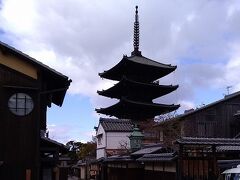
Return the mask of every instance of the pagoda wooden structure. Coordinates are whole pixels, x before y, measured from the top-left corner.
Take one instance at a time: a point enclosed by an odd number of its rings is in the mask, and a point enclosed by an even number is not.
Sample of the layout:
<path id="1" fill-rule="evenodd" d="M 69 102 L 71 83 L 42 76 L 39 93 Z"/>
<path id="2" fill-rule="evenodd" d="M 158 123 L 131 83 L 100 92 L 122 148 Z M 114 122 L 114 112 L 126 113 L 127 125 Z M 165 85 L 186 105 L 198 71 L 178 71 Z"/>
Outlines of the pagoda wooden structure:
<path id="1" fill-rule="evenodd" d="M 98 94 L 107 97 L 119 99 L 119 102 L 109 107 L 105 108 L 96 109 L 97 112 L 103 114 L 116 117 L 120 119 L 131 119 L 135 121 L 139 121 L 154 118 L 155 116 L 173 111 L 179 108 L 179 105 L 170 104 L 172 105 L 153 103 L 153 99 L 163 96 L 170 93 L 178 88 L 178 85 L 160 85 L 156 80 L 165 76 L 169 74 L 174 71 L 177 67 L 175 66 L 164 64 L 158 62 L 142 56 L 141 51 L 139 51 L 139 31 L 138 10 L 136 5 L 136 10 L 134 28 L 134 51 L 132 52 L 130 57 L 124 55 L 121 61 L 116 65 L 110 69 L 98 74 L 102 78 L 119 81 L 119 82 L 112 87 L 106 90 L 98 91 Z"/>

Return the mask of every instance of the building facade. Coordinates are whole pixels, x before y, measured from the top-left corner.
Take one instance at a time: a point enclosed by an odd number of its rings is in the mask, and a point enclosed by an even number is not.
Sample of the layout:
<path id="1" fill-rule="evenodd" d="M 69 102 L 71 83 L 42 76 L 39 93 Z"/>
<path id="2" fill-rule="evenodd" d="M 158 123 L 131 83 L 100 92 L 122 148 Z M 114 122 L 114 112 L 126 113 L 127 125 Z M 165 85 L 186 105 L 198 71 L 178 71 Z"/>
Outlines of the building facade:
<path id="1" fill-rule="evenodd" d="M 188 137 L 211 138 L 233 138 L 238 136 L 240 132 L 239 118 L 240 102 L 240 92 L 236 92 L 226 96 L 222 99 L 204 106 L 200 108 L 190 110 L 185 112 L 185 113 L 173 118 L 164 121 L 155 126 L 155 128 L 159 137 L 158 138 L 161 143 L 167 143 L 168 145 L 172 145 L 172 142 L 181 137 Z"/>
<path id="2" fill-rule="evenodd" d="M 4 43 L 0 42 L 0 116 L 1 114 L 0 123 L 0 180 L 17 180 L 21 179 L 34 180 L 42 179 L 45 175 L 50 173 L 52 179 L 52 169 L 56 163 L 60 152 L 66 148 L 61 144 L 51 140 L 45 136 L 47 119 L 46 116 L 47 107 L 51 107 L 51 103 L 61 106 L 63 102 L 65 94 L 71 82 L 67 77 L 39 62 L 25 54 Z M 46 157 L 46 153 L 50 153 L 52 157 Z"/>
<path id="3" fill-rule="evenodd" d="M 97 159 L 104 157 L 105 158 L 112 155 L 127 153 L 130 148 L 129 135 L 131 134 L 132 130 L 132 125 L 130 121 L 128 120 L 104 118 L 100 118 L 98 127 L 96 128 L 97 146 Z"/>

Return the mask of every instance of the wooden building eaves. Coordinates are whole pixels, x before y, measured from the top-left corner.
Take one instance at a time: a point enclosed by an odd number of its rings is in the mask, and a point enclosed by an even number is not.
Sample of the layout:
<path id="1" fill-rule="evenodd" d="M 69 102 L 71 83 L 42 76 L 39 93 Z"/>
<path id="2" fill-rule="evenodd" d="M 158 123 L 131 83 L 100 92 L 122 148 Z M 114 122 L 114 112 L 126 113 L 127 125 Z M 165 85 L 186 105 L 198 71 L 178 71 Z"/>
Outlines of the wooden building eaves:
<path id="1" fill-rule="evenodd" d="M 41 148 L 47 147 L 48 148 L 59 148 L 60 152 L 68 152 L 68 147 L 63 144 L 49 138 L 45 137 L 41 137 L 41 139 L 40 144 Z"/>
<path id="2" fill-rule="evenodd" d="M 11 54 L 15 56 L 36 67 L 40 71 L 42 75 L 41 79 L 42 81 L 46 81 L 48 85 L 45 89 L 40 90 L 43 95 L 47 90 L 48 92 L 53 91 L 50 93 L 52 97 L 52 102 L 57 105 L 60 106 L 62 105 L 66 92 L 72 81 L 66 76 L 57 71 L 42 63 L 22 52 L 7 44 L 0 41 L 0 50 L 5 54 Z"/>
<path id="3" fill-rule="evenodd" d="M 45 69 L 49 72 L 65 79 L 68 79 L 68 77 L 55 70 L 44 64 L 33 58 L 19 50 L 18 50 L 11 46 L 5 43 L 0 41 L 0 48 L 3 48 L 5 52 L 9 52 L 20 58 L 21 58 L 27 61 L 32 64 Z"/>

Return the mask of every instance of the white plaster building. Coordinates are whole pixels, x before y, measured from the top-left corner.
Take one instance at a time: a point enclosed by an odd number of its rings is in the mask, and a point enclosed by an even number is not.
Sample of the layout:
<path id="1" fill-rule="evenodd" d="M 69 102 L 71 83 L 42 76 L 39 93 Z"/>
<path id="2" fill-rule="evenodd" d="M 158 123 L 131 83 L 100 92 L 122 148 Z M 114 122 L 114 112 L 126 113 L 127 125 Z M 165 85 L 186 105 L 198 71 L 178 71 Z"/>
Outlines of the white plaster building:
<path id="1" fill-rule="evenodd" d="M 128 137 L 131 133 L 133 128 L 131 123 L 129 120 L 123 119 L 100 118 L 98 127 L 96 128 L 97 146 L 97 159 L 104 157 L 106 157 L 112 155 L 121 154 L 128 151 L 130 148 L 130 141 Z"/>

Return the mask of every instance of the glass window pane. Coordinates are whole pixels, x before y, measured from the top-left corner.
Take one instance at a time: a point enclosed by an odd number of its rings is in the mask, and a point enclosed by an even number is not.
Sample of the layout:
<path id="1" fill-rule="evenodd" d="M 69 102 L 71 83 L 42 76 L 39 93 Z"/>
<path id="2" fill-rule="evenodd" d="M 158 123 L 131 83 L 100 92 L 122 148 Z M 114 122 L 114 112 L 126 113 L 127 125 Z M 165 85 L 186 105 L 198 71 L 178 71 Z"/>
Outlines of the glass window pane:
<path id="1" fill-rule="evenodd" d="M 33 109 L 34 105 L 32 99 L 29 95 L 22 93 L 17 93 L 13 95 L 12 95 L 9 100 L 8 103 L 9 110 L 16 115 L 22 116 L 25 115 L 29 114 Z"/>

